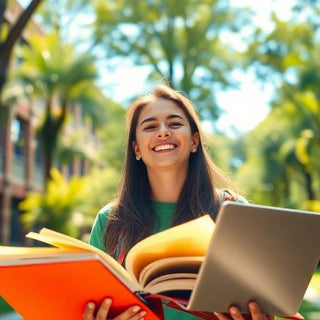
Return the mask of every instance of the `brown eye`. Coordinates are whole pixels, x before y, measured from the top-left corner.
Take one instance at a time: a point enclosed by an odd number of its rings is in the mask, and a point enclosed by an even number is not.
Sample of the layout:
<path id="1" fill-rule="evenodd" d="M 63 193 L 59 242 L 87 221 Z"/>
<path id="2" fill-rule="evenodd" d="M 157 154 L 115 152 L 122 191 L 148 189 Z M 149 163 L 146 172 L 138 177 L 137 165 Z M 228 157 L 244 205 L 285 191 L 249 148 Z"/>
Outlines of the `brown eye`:
<path id="1" fill-rule="evenodd" d="M 176 122 L 172 122 L 171 124 L 170 122 L 170 127 L 177 128 L 183 125 L 181 124 L 183 123 Z"/>
<path id="2" fill-rule="evenodd" d="M 152 130 L 156 128 L 156 125 L 148 125 L 146 126 L 145 126 L 143 130 L 148 131 Z"/>

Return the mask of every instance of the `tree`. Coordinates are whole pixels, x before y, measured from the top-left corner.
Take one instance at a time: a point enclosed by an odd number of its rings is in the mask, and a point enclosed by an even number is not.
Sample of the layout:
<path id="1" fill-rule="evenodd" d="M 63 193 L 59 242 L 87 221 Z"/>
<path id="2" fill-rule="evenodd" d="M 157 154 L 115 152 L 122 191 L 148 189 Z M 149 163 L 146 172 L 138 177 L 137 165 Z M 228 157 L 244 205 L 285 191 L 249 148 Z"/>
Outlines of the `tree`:
<path id="1" fill-rule="evenodd" d="M 7 7 L 7 0 L 2 0 L 0 4 L 0 67 L 0 99 L 1 97 L 1 93 L 6 80 L 7 74 L 8 69 L 11 55 L 13 51 L 14 45 L 21 35 L 23 30 L 37 8 L 40 4 L 42 0 L 31 0 L 27 8 L 23 10 L 20 16 L 16 22 L 12 25 L 8 27 L 8 31 L 6 33 L 6 24 L 4 15 Z M 0 110 L 1 108 L 1 98 L 0 100 Z M 5 33 L 7 35 L 3 38 L 2 38 Z"/>
<path id="2" fill-rule="evenodd" d="M 247 15 L 229 6 L 228 1 L 208 0 L 197 2 L 193 0 L 155 1 L 139 1 L 119 0 L 108 1 L 100 0 L 95 2 L 96 17 L 95 26 L 95 39 L 107 53 L 108 57 L 123 57 L 130 58 L 137 65 L 145 65 L 150 66 L 150 78 L 159 80 L 164 79 L 168 80 L 171 86 L 186 93 L 196 104 L 202 116 L 212 119 L 216 118 L 218 114 L 218 107 L 215 101 L 215 90 L 231 84 L 230 71 L 238 64 L 239 52 L 229 43 L 222 41 L 223 36 L 240 30 L 243 25 L 247 24 Z"/>
<path id="3" fill-rule="evenodd" d="M 292 92 L 290 99 L 286 95 L 275 104 L 267 118 L 263 121 L 251 132 L 246 135 L 246 160 L 237 172 L 237 178 L 246 188 L 249 194 L 256 202 L 272 205 L 313 210 L 315 204 L 311 202 L 319 197 L 320 169 L 317 159 L 320 155 L 320 148 L 315 138 L 315 128 L 309 118 L 319 119 L 320 109 L 314 95 L 310 92 L 306 93 Z"/>
<path id="4" fill-rule="evenodd" d="M 56 33 L 42 37 L 33 36 L 30 40 L 30 44 L 24 47 L 21 53 L 23 62 L 21 66 L 19 74 L 22 81 L 33 88 L 33 93 L 42 99 L 45 105 L 43 121 L 39 130 L 40 138 L 41 136 L 44 161 L 45 182 L 50 178 L 50 171 L 53 164 L 55 150 L 57 145 L 58 137 L 66 120 L 68 109 L 74 103 L 80 102 L 83 106 L 83 112 L 93 117 L 101 105 L 92 93 L 93 81 L 97 75 L 93 57 L 88 54 L 76 55 L 71 45 L 62 45 Z M 94 119 L 99 119 L 99 116 Z"/>
<path id="5" fill-rule="evenodd" d="M 259 136 L 249 141 L 260 140 L 254 144 L 265 158 L 263 169 L 265 172 L 261 180 L 267 182 L 273 191 L 272 198 L 276 204 L 289 205 L 290 199 L 294 201 L 294 205 L 298 206 L 306 200 L 313 201 L 319 197 L 319 167 L 314 159 L 318 158 L 320 150 L 319 146 L 320 142 L 320 118 L 319 107 L 320 103 L 319 84 L 320 79 L 318 54 L 320 49 L 318 40 L 319 24 L 318 17 L 320 8 L 318 3 L 313 1 L 302 1 L 298 0 L 292 14 L 292 19 L 288 21 L 282 21 L 273 13 L 272 20 L 274 28 L 268 33 L 261 29 L 257 29 L 253 35 L 255 39 L 251 44 L 248 51 L 247 62 L 256 72 L 258 78 L 264 82 L 272 83 L 276 89 L 271 106 L 271 112 L 267 119 L 253 132 Z"/>

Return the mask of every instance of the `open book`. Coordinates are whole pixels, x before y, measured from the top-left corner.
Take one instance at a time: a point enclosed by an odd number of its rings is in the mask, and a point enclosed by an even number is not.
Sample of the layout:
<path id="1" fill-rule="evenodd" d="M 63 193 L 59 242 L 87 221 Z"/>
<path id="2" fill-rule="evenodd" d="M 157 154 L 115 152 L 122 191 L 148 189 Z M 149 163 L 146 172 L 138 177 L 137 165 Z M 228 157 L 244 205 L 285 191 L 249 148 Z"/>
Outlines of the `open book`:
<path id="1" fill-rule="evenodd" d="M 250 300 L 257 300 L 264 313 L 284 316 L 293 319 L 304 319 L 297 312 L 319 258 L 320 235 L 318 231 L 320 226 L 320 216 L 305 212 L 296 212 L 285 209 L 247 205 L 230 202 L 223 204 L 216 225 L 208 215 L 204 216 L 155 234 L 137 243 L 129 252 L 126 258 L 125 268 L 107 254 L 89 244 L 45 228 L 38 233 L 31 232 L 26 236 L 52 246 L 27 248 L 11 247 L 0 247 L 0 294 L 26 320 L 80 319 L 85 305 L 89 301 L 101 302 L 104 297 L 111 297 L 113 301 L 111 318 L 131 305 L 139 305 L 147 312 L 146 319 L 154 320 L 162 318 L 162 302 L 170 306 L 209 319 L 216 319 L 212 311 L 226 312 L 231 304 L 236 304 L 244 314 L 248 313 L 246 306 Z M 299 257 L 305 264 L 296 268 L 292 265 L 292 250 L 297 251 Z M 279 224 L 286 223 L 284 242 L 279 236 Z M 263 253 L 268 262 L 274 256 L 274 262 L 269 265 L 257 250 L 269 250 Z M 263 242 L 259 245 L 259 240 L 252 228 L 262 235 Z M 289 276 L 282 277 L 282 271 L 287 268 L 289 263 L 291 269 L 286 270 Z M 312 242 L 317 248 L 311 251 L 307 246 Z M 243 252 L 235 246 L 240 245 L 245 248 Z M 250 277 L 244 271 L 249 269 Z M 273 284 L 265 288 L 267 282 Z M 234 228 L 239 222 L 239 228 Z"/>
<path id="2" fill-rule="evenodd" d="M 138 304 L 148 312 L 146 319 L 158 319 L 162 317 L 160 299 L 153 299 L 145 300 L 145 293 L 161 293 L 174 290 L 191 290 L 204 257 L 215 224 L 209 216 L 204 216 L 200 218 L 151 236 L 135 245 L 130 251 L 126 259 L 126 269 L 122 266 L 108 254 L 84 242 L 45 228 L 41 229 L 39 233 L 30 232 L 27 237 L 49 244 L 54 247 L 0 247 L 0 276 L 1 280 L 0 293 L 26 320 L 47 319 L 80 319 L 86 303 L 91 300 L 99 303 L 105 296 L 111 296 L 114 301 L 112 311 L 115 315 L 131 305 Z"/>

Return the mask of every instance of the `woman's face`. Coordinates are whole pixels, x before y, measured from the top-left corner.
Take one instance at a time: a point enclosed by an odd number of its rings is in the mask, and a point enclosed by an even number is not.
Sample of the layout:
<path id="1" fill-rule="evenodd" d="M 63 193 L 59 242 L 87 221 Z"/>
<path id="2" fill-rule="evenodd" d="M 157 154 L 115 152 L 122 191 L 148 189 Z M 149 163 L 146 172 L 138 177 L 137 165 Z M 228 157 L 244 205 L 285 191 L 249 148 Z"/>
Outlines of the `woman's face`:
<path id="1" fill-rule="evenodd" d="M 145 106 L 142 110 L 139 116 L 136 129 L 136 141 L 133 142 L 133 146 L 137 159 L 142 159 L 148 169 L 173 167 L 177 169 L 181 168 L 187 168 L 189 157 L 191 152 L 196 152 L 199 144 L 199 133 L 192 134 L 189 122 L 183 110 L 172 101 L 159 98 Z"/>

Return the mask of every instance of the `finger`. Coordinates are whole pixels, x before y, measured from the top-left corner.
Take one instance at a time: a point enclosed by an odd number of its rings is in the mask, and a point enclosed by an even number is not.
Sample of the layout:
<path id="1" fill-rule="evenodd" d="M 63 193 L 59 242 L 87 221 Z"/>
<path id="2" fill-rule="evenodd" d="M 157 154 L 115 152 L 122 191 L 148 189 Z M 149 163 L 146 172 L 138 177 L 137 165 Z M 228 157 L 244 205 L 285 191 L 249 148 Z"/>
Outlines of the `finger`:
<path id="1" fill-rule="evenodd" d="M 84 320 L 94 320 L 94 316 L 95 304 L 93 302 L 89 302 L 85 307 L 84 311 L 82 316 Z"/>
<path id="2" fill-rule="evenodd" d="M 147 312 L 143 310 L 141 310 L 141 307 L 136 305 L 137 306 L 133 306 L 127 309 L 112 320 L 136 320 L 143 319 Z"/>
<path id="3" fill-rule="evenodd" d="M 220 320 L 228 320 L 228 318 L 222 313 L 217 312 L 213 312 L 216 317 Z"/>
<path id="4" fill-rule="evenodd" d="M 244 319 L 240 311 L 237 307 L 233 306 L 232 305 L 229 309 L 230 314 L 233 320 L 244 320 Z M 251 318 L 253 319 L 251 320 L 257 320 L 255 319 Z"/>
<path id="5" fill-rule="evenodd" d="M 109 298 L 107 298 L 103 300 L 100 306 L 96 315 L 96 316 L 95 320 L 106 320 L 107 318 L 108 313 L 110 309 L 112 302 L 113 301 Z"/>
<path id="6" fill-rule="evenodd" d="M 249 302 L 248 306 L 251 314 L 252 320 L 260 320 L 267 319 L 271 320 L 275 317 L 269 316 L 271 317 L 262 314 L 261 310 L 259 306 L 256 302 L 252 301 L 250 302 Z"/>

